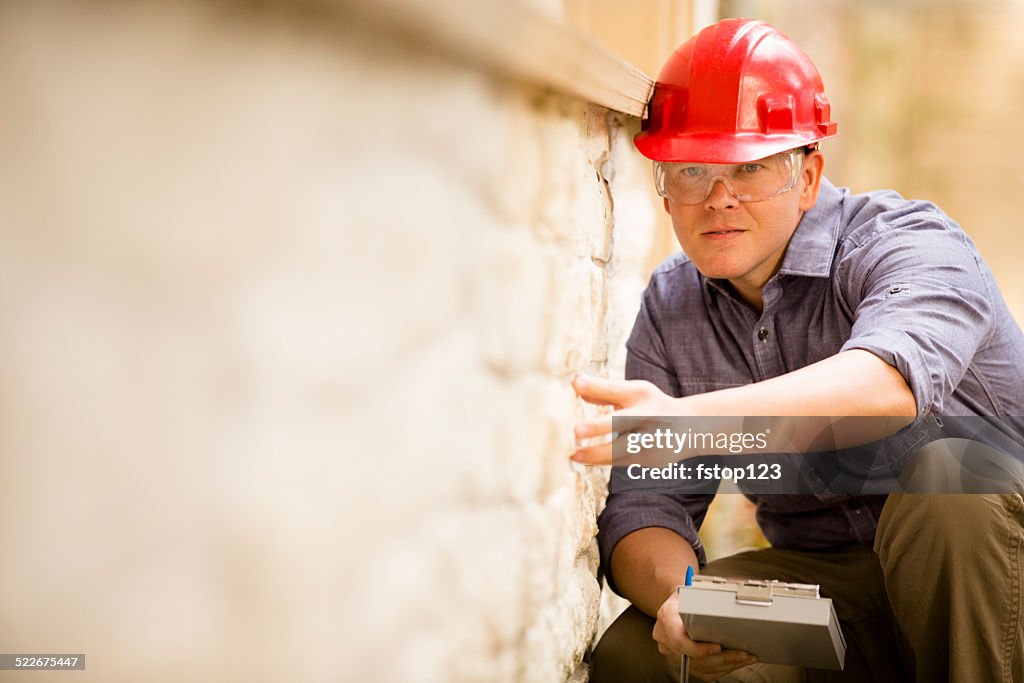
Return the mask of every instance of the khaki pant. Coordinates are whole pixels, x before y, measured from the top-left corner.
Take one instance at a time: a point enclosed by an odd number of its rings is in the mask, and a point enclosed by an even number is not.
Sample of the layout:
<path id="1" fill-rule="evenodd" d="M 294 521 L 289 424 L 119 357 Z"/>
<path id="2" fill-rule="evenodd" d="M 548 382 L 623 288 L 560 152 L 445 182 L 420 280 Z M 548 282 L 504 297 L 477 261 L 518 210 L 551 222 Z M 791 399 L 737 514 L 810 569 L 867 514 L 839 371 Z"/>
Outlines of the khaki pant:
<path id="1" fill-rule="evenodd" d="M 892 493 L 884 506 L 876 534 L 874 550 L 854 545 L 835 552 L 800 552 L 777 549 L 755 550 L 716 560 L 703 573 L 740 578 L 763 578 L 821 585 L 822 595 L 832 598 L 848 645 L 844 672 L 837 672 L 758 664 L 735 671 L 720 681 L 890 682 L 901 681 L 928 683 L 944 681 L 989 683 L 1024 682 L 1024 653 L 1022 577 L 1024 566 L 1024 501 L 1019 494 L 922 494 Z M 679 680 L 676 666 L 669 666 L 651 637 L 654 620 L 631 606 L 612 624 L 595 649 L 591 662 L 591 683 L 665 682 Z"/>

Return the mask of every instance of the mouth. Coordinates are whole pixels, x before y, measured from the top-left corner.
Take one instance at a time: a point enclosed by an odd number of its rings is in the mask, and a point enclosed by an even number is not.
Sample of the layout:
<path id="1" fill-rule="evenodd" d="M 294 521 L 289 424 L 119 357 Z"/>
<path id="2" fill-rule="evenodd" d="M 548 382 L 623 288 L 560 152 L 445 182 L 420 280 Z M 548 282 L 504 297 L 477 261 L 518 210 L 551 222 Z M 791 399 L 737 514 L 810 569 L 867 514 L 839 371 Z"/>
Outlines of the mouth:
<path id="1" fill-rule="evenodd" d="M 716 229 L 702 232 L 701 235 L 705 237 L 714 238 L 724 238 L 738 235 L 746 232 L 745 230 L 726 227 Z"/>

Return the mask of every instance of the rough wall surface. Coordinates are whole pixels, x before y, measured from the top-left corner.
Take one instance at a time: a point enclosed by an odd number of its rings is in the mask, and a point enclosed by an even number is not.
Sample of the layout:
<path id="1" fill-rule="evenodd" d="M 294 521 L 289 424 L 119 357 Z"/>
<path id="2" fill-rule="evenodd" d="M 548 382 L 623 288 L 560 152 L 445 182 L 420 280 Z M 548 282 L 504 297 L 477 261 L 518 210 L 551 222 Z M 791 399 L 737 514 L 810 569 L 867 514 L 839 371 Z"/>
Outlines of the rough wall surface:
<path id="1" fill-rule="evenodd" d="M 604 473 L 569 465 L 573 422 L 585 412 L 568 387 L 575 371 L 621 374 L 622 343 L 635 314 L 652 228 L 646 169 L 629 146 L 629 123 L 585 103 L 511 83 L 368 25 L 254 4 L 151 3 L 134 7 L 56 2 L 0 4 L 0 84 L 8 122 L 0 130 L 0 354 L 0 614 L 0 652 L 85 652 L 89 661 L 81 680 L 530 681 L 586 680 L 580 661 L 597 625 L 595 516 L 605 493 Z M 31 673 L 10 680 L 48 681 L 67 675 Z"/>

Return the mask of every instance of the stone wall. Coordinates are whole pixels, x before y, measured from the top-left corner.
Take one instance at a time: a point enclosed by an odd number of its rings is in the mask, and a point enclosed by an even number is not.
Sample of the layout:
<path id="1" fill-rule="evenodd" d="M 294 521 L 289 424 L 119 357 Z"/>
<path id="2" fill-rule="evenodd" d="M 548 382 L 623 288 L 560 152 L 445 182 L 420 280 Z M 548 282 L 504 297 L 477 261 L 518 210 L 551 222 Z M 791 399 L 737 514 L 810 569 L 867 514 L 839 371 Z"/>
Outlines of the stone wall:
<path id="1" fill-rule="evenodd" d="M 635 313 L 653 228 L 647 171 L 629 144 L 636 122 L 569 97 L 512 81 L 345 14 L 266 3 L 48 3 L 0 4 L 0 88 L 6 104 L 0 135 L 0 407 L 0 652 L 85 652 L 88 670 L 78 680 L 531 681 L 586 680 L 580 661 L 598 622 L 594 518 L 605 493 L 604 473 L 569 465 L 573 423 L 586 412 L 568 386 L 573 373 L 621 374 L 623 340 Z M 62 681 L 68 674 L 32 674 L 3 680 Z"/>

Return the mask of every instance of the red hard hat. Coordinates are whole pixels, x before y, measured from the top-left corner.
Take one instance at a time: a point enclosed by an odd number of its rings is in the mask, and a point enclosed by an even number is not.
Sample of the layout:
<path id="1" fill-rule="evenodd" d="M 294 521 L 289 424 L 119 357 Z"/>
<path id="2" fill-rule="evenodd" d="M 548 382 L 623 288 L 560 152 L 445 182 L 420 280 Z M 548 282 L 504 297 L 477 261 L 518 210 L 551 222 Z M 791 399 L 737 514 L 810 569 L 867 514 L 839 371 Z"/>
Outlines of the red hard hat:
<path id="1" fill-rule="evenodd" d="M 644 156 L 658 161 L 673 162 L 736 163 L 760 159 L 785 150 L 808 145 L 837 135 L 837 124 L 830 121 L 830 107 L 820 75 L 808 56 L 795 44 L 765 22 L 746 19 L 727 19 L 708 27 L 676 49 L 661 69 L 641 132 L 634 137 L 635 145 Z"/>

